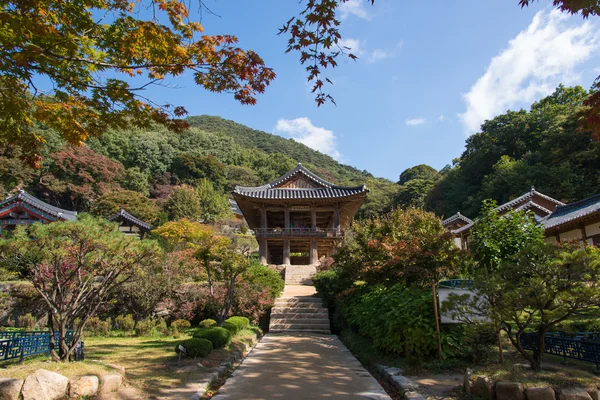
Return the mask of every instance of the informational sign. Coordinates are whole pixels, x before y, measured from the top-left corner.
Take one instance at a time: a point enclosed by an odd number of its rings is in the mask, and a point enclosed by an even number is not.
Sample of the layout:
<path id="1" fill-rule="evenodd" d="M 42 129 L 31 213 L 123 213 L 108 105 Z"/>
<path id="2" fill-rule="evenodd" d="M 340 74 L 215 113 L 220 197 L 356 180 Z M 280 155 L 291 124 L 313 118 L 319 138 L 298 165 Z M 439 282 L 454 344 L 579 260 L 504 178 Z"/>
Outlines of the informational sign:
<path id="1" fill-rule="evenodd" d="M 293 211 L 308 211 L 310 210 L 310 206 L 293 206 L 289 208 Z"/>
<path id="2" fill-rule="evenodd" d="M 179 352 L 187 355 L 187 350 L 184 346 L 180 345 L 178 347 Z"/>
<path id="3" fill-rule="evenodd" d="M 477 293 L 473 290 L 473 281 L 467 280 L 453 279 L 455 280 L 448 280 L 439 282 L 437 291 L 439 300 L 440 310 L 441 310 L 445 301 L 447 301 L 451 293 L 459 296 L 466 295 L 472 298 L 477 297 Z M 444 324 L 455 324 L 462 323 L 465 321 L 455 320 L 450 313 L 440 313 L 440 322 Z M 468 320 L 479 321 L 484 321 L 485 319 L 476 315 L 470 315 Z"/>

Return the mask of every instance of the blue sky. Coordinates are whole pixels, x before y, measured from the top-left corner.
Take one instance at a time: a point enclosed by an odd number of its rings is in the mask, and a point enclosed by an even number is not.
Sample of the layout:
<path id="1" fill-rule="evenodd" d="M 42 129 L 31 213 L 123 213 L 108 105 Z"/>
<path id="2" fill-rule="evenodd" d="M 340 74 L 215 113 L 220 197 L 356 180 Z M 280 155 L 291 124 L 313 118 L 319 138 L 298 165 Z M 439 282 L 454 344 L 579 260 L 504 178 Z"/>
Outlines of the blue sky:
<path id="1" fill-rule="evenodd" d="M 343 162 L 394 181 L 405 168 L 424 163 L 440 169 L 462 153 L 466 139 L 484 120 L 511 109 L 519 109 L 552 92 L 559 83 L 578 84 L 588 88 L 599 73 L 600 19 L 583 20 L 579 15 L 571 17 L 552 10 L 549 0 L 543 0 L 526 9 L 519 8 L 517 0 L 433 0 L 426 3 L 391 0 L 376 0 L 373 7 L 368 0 L 350 0 L 340 11 L 343 18 L 341 29 L 345 42 L 359 58 L 358 62 L 347 61 L 327 74 L 336 84 L 329 89 L 338 104 L 317 108 L 296 54 L 284 54 L 286 38 L 275 34 L 280 26 L 302 8 L 295 0 L 234 1 L 207 0 L 206 4 L 220 17 L 205 14 L 202 21 L 207 34 L 233 33 L 240 38 L 239 46 L 257 51 L 277 74 L 276 79 L 254 106 L 242 106 L 229 95 L 208 93 L 195 86 L 190 75 L 169 81 L 177 89 L 153 88 L 148 93 L 153 100 L 185 106 L 191 115 L 205 114 L 216 115 L 262 130 L 300 141 Z"/>

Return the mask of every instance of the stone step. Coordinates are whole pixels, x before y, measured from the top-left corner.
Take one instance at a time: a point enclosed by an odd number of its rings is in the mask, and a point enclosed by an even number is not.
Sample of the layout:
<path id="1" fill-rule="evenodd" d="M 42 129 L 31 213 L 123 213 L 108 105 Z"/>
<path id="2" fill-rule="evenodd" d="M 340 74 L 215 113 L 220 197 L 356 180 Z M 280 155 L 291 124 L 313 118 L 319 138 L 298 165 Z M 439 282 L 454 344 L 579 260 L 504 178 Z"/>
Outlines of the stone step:
<path id="1" fill-rule="evenodd" d="M 300 320 L 304 319 L 323 318 L 328 319 L 329 317 L 328 312 L 316 313 L 311 312 L 307 313 L 275 313 L 271 312 L 271 319 L 287 319 Z"/>
<path id="2" fill-rule="evenodd" d="M 287 325 L 301 324 L 302 325 L 329 325 L 329 318 L 316 318 L 310 319 L 306 318 L 302 319 L 278 318 L 271 318 L 270 326 Z"/>
<path id="3" fill-rule="evenodd" d="M 313 333 L 330 335 L 332 333 L 331 332 L 328 328 L 327 330 L 323 329 L 288 329 L 284 330 L 278 329 L 272 329 L 274 330 L 269 330 L 269 333 L 274 333 L 272 334 L 279 333 Z"/>
<path id="4" fill-rule="evenodd" d="M 324 308 L 310 308 L 306 309 L 302 308 L 284 307 L 274 307 L 272 310 L 272 314 L 287 313 L 294 313 L 317 314 L 323 314 L 328 312 L 328 310 Z"/>
<path id="5" fill-rule="evenodd" d="M 321 305 L 322 303 L 321 299 L 316 298 L 318 299 L 305 299 L 307 300 L 301 299 L 279 299 L 275 300 L 275 305 L 281 305 L 286 306 L 284 305 L 292 306 L 292 305 L 296 306 L 317 305 Z"/>
<path id="6" fill-rule="evenodd" d="M 279 324 L 270 324 L 269 329 L 316 329 L 329 330 L 330 328 L 329 323 L 323 324 L 324 323 L 318 324 L 295 323 L 281 323 Z"/>
<path id="7" fill-rule="evenodd" d="M 277 304 L 272 308 L 272 312 L 278 312 L 276 311 L 287 312 L 324 312 L 329 311 L 320 304 L 316 303 L 298 303 L 296 304 Z"/>
<path id="8" fill-rule="evenodd" d="M 313 296 L 282 296 L 276 299 L 276 301 L 283 300 L 294 300 L 304 302 L 321 302 L 321 298 L 315 295 Z"/>
<path id="9" fill-rule="evenodd" d="M 301 285 L 313 285 L 313 281 L 308 279 L 304 279 L 304 280 L 301 279 L 299 280 L 286 281 L 286 284 Z"/>

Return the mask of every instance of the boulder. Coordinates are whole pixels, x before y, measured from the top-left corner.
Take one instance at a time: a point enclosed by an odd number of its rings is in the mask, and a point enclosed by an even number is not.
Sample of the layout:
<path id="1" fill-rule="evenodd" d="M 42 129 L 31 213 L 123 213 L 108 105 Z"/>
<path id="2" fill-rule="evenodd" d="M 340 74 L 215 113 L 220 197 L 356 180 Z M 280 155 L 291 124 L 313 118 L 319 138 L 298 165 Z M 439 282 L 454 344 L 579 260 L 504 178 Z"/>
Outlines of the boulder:
<path id="1" fill-rule="evenodd" d="M 473 384 L 471 388 L 471 394 L 474 396 L 489 399 L 494 399 L 494 385 L 492 381 L 488 377 L 484 376 L 478 376 Z"/>
<path id="2" fill-rule="evenodd" d="M 557 390 L 557 400 L 591 400 L 591 397 L 585 389 L 581 388 L 566 388 Z"/>
<path id="3" fill-rule="evenodd" d="M 69 397 L 77 399 L 81 397 L 86 396 L 90 397 L 95 395 L 98 391 L 99 385 L 99 377 L 92 375 L 85 376 L 80 376 L 72 378 L 70 381 Z"/>
<path id="4" fill-rule="evenodd" d="M 22 391 L 23 400 L 55 400 L 62 399 L 66 394 L 69 382 L 68 378 L 57 373 L 41 369 L 39 369 L 25 378 Z"/>
<path id="5" fill-rule="evenodd" d="M 4 378 L 0 378 L 0 400 L 18 400 L 24 380 L 20 379 Z"/>
<path id="6" fill-rule="evenodd" d="M 524 400 L 525 398 L 524 389 L 522 384 L 514 382 L 497 382 L 495 387 L 496 399 L 499 400 Z"/>
<path id="7" fill-rule="evenodd" d="M 105 394 L 114 392 L 118 391 L 121 386 L 123 382 L 123 378 L 122 375 L 114 373 L 115 374 L 107 374 L 103 375 L 100 379 L 100 393 Z"/>
<path id="8" fill-rule="evenodd" d="M 600 390 L 594 389 L 592 390 L 588 390 L 588 393 L 592 399 L 593 400 L 600 400 Z"/>
<path id="9" fill-rule="evenodd" d="M 526 388 L 525 392 L 527 400 L 555 400 L 555 393 L 553 389 L 549 387 L 534 387 L 530 388 Z"/>
<path id="10" fill-rule="evenodd" d="M 471 382 L 472 370 L 470 369 L 466 369 L 464 376 L 463 383 L 463 389 L 465 393 L 465 394 L 470 395 L 471 393 Z"/>

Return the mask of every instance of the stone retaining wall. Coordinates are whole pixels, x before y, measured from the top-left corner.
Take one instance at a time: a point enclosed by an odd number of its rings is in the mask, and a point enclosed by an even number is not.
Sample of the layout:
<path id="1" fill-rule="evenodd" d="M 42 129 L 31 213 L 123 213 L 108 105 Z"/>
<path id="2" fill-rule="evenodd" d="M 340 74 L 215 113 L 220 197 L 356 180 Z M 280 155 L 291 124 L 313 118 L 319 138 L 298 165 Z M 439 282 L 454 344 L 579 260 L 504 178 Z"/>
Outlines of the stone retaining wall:
<path id="1" fill-rule="evenodd" d="M 597 388 L 592 389 L 578 388 L 570 388 L 554 389 L 550 387 L 524 387 L 523 384 L 516 382 L 494 382 L 487 376 L 481 376 L 472 377 L 470 369 L 465 374 L 463 387 L 465 392 L 470 395 L 486 399 L 505 400 L 600 400 L 600 390 Z"/>
<path id="2" fill-rule="evenodd" d="M 71 399 L 88 398 L 97 395 L 109 395 L 118 391 L 123 384 L 123 375 L 116 373 L 112 373 L 106 374 L 100 377 L 94 375 L 78 376 L 70 379 L 55 372 L 39 369 L 24 379 L 0 378 L 0 400 L 55 400 L 67 398 Z"/>

